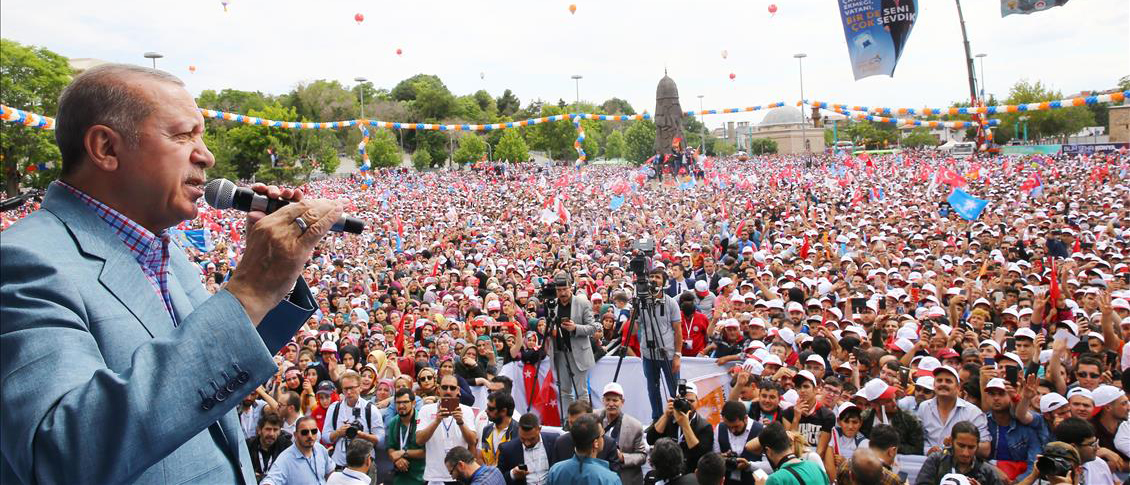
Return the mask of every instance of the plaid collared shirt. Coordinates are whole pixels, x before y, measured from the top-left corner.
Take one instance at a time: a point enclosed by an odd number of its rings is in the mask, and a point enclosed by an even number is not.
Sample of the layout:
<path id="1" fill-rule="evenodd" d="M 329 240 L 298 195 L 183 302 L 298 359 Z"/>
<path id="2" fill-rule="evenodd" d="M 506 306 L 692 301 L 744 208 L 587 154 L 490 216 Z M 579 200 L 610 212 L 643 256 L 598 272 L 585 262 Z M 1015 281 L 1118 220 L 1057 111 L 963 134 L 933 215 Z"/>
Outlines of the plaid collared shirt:
<path id="1" fill-rule="evenodd" d="M 141 267 L 143 273 L 152 285 L 157 294 L 162 300 L 174 326 L 179 324 L 173 308 L 171 297 L 168 288 L 169 239 L 167 229 L 156 235 L 128 218 L 124 215 L 78 189 L 60 181 L 52 182 L 67 190 L 76 196 L 106 223 L 122 241 L 134 256 Z"/>

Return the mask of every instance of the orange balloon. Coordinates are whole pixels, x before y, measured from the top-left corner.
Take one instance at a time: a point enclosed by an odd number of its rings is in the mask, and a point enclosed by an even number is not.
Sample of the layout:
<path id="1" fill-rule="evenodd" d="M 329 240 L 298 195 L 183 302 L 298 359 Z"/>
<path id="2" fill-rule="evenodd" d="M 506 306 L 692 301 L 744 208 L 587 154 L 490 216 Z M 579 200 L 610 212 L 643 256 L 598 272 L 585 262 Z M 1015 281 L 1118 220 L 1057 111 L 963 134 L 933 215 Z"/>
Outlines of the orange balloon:
<path id="1" fill-rule="evenodd" d="M 188 69 L 190 72 L 191 73 L 195 73 L 196 69 L 197 68 L 193 65 L 190 65 L 188 68 Z"/>
<path id="2" fill-rule="evenodd" d="M 570 4 L 569 9 L 569 10 L 573 15 L 576 12 L 577 8 L 575 4 Z"/>

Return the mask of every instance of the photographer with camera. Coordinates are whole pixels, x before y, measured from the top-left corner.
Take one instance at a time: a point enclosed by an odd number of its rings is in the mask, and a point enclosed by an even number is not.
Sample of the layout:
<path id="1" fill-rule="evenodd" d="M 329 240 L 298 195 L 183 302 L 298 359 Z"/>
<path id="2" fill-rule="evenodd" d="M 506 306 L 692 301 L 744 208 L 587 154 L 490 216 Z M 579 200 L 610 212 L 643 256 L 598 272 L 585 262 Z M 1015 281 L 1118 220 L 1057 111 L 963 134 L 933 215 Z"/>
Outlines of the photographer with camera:
<path id="1" fill-rule="evenodd" d="M 1036 472 L 1030 474 L 1024 479 L 1017 483 L 1017 485 L 1030 485 L 1038 479 L 1043 483 L 1051 485 L 1076 485 L 1093 482 L 1084 481 L 1085 474 L 1081 466 L 1082 462 L 1079 449 L 1067 443 L 1056 441 L 1045 444 L 1041 454 L 1037 456 L 1035 464 Z"/>
<path id="2" fill-rule="evenodd" d="M 598 328 L 593 316 L 592 304 L 583 297 L 575 296 L 571 285 L 564 274 L 559 274 L 554 279 L 552 285 L 557 299 L 546 299 L 547 315 L 547 327 L 552 335 L 546 340 L 552 351 L 555 377 L 560 381 L 559 403 L 570 403 L 575 400 L 589 401 L 587 386 L 589 371 L 595 364 L 590 336 L 594 334 Z M 558 409 L 564 409 L 560 404 Z"/>
<path id="3" fill-rule="evenodd" d="M 666 410 L 645 432 L 645 438 L 648 444 L 653 446 L 661 438 L 671 438 L 678 443 L 687 461 L 687 473 L 693 473 L 700 457 L 713 450 L 713 428 L 706 419 L 698 415 L 694 407 L 698 399 L 698 389 L 693 385 L 680 381 L 676 388 L 677 398 L 668 400 Z"/>
<path id="4" fill-rule="evenodd" d="M 344 399 L 331 404 L 328 409 L 321 434 L 322 443 L 328 447 L 332 445 L 334 449 L 331 456 L 338 471 L 347 466 L 347 449 L 352 439 L 363 439 L 373 444 L 375 453 L 377 449 L 382 447 L 385 434 L 385 425 L 380 411 L 371 403 L 360 397 L 360 376 L 355 371 L 347 370 L 342 374 L 341 382 Z"/>
<path id="5" fill-rule="evenodd" d="M 637 315 L 635 332 L 639 337 L 643 371 L 646 379 L 653 420 L 658 419 L 663 412 L 662 407 L 663 390 L 660 386 L 660 373 L 665 378 L 664 386 L 668 394 L 674 388 L 680 370 L 680 351 L 683 347 L 683 330 L 680 325 L 682 320 L 680 307 L 675 299 L 661 292 L 666 283 L 666 274 L 661 267 L 649 271 L 646 288 L 640 288 L 640 305 L 636 309 Z M 646 290 L 646 297 L 642 290 Z M 641 286 L 638 280 L 637 287 Z"/>
<path id="6" fill-rule="evenodd" d="M 761 455 L 745 449 L 746 442 L 757 438 L 764 426 L 748 416 L 746 407 L 740 401 L 726 401 L 721 410 L 722 422 L 717 425 L 714 447 L 714 451 L 721 454 L 725 459 L 726 476 L 725 485 L 753 484 L 752 462 L 759 460 Z"/>

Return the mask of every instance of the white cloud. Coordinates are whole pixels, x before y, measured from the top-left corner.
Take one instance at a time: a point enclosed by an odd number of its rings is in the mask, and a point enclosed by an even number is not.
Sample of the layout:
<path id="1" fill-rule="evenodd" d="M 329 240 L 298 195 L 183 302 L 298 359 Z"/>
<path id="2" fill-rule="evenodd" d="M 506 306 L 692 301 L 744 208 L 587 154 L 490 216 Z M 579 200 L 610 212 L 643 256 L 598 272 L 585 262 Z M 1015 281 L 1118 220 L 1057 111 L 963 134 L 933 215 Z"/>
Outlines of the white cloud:
<path id="1" fill-rule="evenodd" d="M 706 109 L 764 104 L 799 99 L 796 51 L 805 53 L 805 95 L 810 99 L 872 106 L 939 107 L 969 97 L 959 28 L 953 1 L 919 0 L 919 18 L 893 78 L 874 77 L 853 81 L 835 1 L 779 1 L 776 16 L 767 14 L 768 1 L 566 0 L 565 2 L 498 0 L 484 2 L 382 2 L 347 0 L 234 0 L 225 14 L 219 1 L 4 2 L 0 4 L 0 30 L 5 38 L 44 46 L 70 57 L 94 57 L 119 62 L 143 63 L 142 52 L 156 50 L 166 55 L 158 65 L 184 78 L 192 92 L 226 87 L 282 94 L 301 81 L 326 78 L 352 85 L 354 76 L 365 76 L 378 85 L 391 88 L 395 82 L 420 72 L 438 74 L 457 95 L 484 88 L 496 96 L 509 87 L 524 101 L 574 99 L 572 74 L 582 74 L 581 99 L 601 101 L 613 96 L 627 99 L 638 110 L 653 110 L 655 86 L 666 67 L 679 86 L 684 109 L 698 109 L 697 94 L 704 94 Z M 1119 77 L 1130 73 L 1130 5 L 1125 0 L 1075 0 L 1060 8 L 1026 16 L 1000 17 L 996 0 L 967 0 L 963 5 L 973 52 L 984 52 L 987 92 L 1005 96 L 1009 85 L 1021 78 L 1040 80 L 1068 94 L 1087 89 L 1112 87 Z M 726 119 L 760 119 L 760 115 L 710 116 L 712 126 Z M 577 1 L 576 15 L 569 15 L 568 1 Z M 354 12 L 367 18 L 360 26 L 353 21 Z M 188 64 L 197 66 L 196 74 L 188 74 Z M 729 51 L 728 59 L 721 59 L 721 50 Z"/>

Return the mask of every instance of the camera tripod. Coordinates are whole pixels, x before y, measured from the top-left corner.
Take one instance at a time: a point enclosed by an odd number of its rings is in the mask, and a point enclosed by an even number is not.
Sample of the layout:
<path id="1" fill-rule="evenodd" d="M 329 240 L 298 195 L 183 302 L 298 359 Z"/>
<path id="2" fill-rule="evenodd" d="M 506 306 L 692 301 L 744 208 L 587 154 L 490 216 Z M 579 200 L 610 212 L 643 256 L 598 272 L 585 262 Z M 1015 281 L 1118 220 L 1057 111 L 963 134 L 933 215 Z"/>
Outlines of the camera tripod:
<path id="1" fill-rule="evenodd" d="M 668 396 L 675 397 L 673 386 L 665 377 L 669 377 L 674 381 L 674 371 L 672 367 L 673 356 L 667 356 L 667 348 L 662 348 L 662 344 L 656 316 L 655 306 L 659 306 L 659 315 L 664 317 L 665 311 L 664 305 L 657 303 L 651 293 L 651 284 L 642 275 L 638 275 L 635 282 L 636 290 L 632 300 L 632 310 L 627 323 L 628 327 L 626 335 L 621 336 L 618 361 L 612 382 L 617 382 L 628 347 L 628 340 L 635 334 L 641 314 L 646 314 L 650 317 L 644 330 L 644 339 L 640 342 L 646 344 L 647 359 L 660 362 L 660 367 L 657 371 L 659 381 L 658 392 L 661 397 L 665 387 Z M 641 347 L 641 353 L 645 350 Z"/>
<path id="2" fill-rule="evenodd" d="M 564 355 L 566 372 L 575 398 L 580 395 L 572 368 L 573 360 L 570 338 L 564 334 L 568 331 L 561 327 L 558 306 L 558 299 L 553 299 L 546 305 L 547 325 L 547 331 L 553 340 L 553 352 L 549 356 L 551 360 L 551 368 L 556 366 L 556 355 L 559 349 Z M 558 391 L 557 396 L 559 417 L 563 426 L 566 422 L 566 407 L 563 402 L 562 379 L 559 369 L 554 375 Z M 591 396 L 588 397 L 591 406 Z"/>

